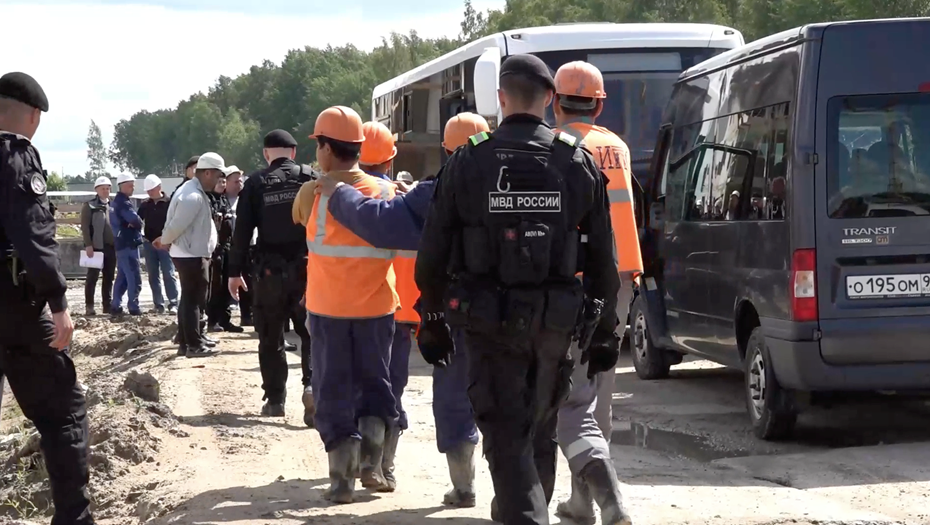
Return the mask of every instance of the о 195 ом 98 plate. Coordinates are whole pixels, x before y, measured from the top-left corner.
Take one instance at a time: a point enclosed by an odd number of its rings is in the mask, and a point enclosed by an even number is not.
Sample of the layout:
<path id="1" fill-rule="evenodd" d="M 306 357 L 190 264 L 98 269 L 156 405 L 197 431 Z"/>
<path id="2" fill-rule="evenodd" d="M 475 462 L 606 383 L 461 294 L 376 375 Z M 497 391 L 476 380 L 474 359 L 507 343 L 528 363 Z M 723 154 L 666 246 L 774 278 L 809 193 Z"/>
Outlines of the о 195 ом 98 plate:
<path id="1" fill-rule="evenodd" d="M 901 274 L 899 275 L 884 275 L 850 276 L 846 277 L 846 284 L 847 296 L 851 299 L 882 298 L 901 298 L 930 296 L 930 274 Z"/>

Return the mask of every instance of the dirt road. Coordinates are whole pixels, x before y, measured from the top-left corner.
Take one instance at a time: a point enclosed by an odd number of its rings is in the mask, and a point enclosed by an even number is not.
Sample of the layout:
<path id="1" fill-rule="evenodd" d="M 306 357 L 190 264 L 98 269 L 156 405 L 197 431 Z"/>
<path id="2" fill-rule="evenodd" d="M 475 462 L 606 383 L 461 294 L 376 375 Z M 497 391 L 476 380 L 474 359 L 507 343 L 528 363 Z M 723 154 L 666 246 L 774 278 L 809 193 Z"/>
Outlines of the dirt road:
<path id="1" fill-rule="evenodd" d="M 162 318 L 137 327 L 113 329 L 106 320 L 84 325 L 93 334 L 110 333 L 112 352 L 82 352 L 77 361 L 94 403 L 94 492 L 103 525 L 128 525 L 133 523 L 266 525 L 271 524 L 487 524 L 492 490 L 485 460 L 479 458 L 477 478 L 478 506 L 473 509 L 449 509 L 439 503 L 448 487 L 445 459 L 435 448 L 429 368 L 417 355 L 411 358 L 411 378 L 405 397 L 411 427 L 401 438 L 397 460 L 398 491 L 388 495 L 360 491 L 358 503 L 333 507 L 321 497 L 328 481 L 326 456 L 317 433 L 301 424 L 299 357 L 291 353 L 287 418 L 260 418 L 261 388 L 254 334 L 220 334 L 222 354 L 212 359 L 194 360 L 174 357 L 175 348 L 163 338 L 171 319 Z M 930 428 L 924 403 L 873 401 L 806 417 L 801 443 L 782 445 L 761 444 L 748 436 L 738 376 L 699 361 L 684 364 L 674 380 L 639 382 L 625 358 L 619 366 L 614 401 L 615 425 L 613 454 L 628 505 L 637 524 L 700 524 L 745 525 L 785 523 L 930 524 L 926 503 L 930 490 Z M 132 371 L 152 373 L 160 387 L 158 404 L 119 393 L 125 376 Z M 15 408 L 7 401 L 0 425 L 0 434 L 17 429 Z M 561 459 L 555 499 L 562 499 L 569 488 L 566 464 Z M 126 330 L 150 334 L 131 344 Z M 902 444 L 863 447 L 857 445 L 896 441 Z M 0 508 L 0 515 L 16 516 L 9 506 Z"/>

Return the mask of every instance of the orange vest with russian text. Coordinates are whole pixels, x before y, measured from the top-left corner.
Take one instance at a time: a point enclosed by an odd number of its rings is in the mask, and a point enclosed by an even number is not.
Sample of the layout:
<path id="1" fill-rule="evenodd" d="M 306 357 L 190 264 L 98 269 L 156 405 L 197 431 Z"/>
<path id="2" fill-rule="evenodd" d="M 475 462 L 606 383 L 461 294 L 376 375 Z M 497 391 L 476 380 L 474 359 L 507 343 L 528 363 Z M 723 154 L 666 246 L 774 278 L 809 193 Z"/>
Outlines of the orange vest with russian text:
<path id="1" fill-rule="evenodd" d="M 631 160 L 628 147 L 618 136 L 604 127 L 582 122 L 572 122 L 560 129 L 583 141 L 583 145 L 592 155 L 596 163 L 609 179 L 607 190 L 610 202 L 610 214 L 617 251 L 618 272 L 629 272 L 640 275 L 643 271 L 643 265 L 633 205 Z"/>
<path id="2" fill-rule="evenodd" d="M 335 220 L 328 211 L 328 197 L 317 194 L 306 228 L 308 251 L 306 301 L 306 308 L 310 313 L 325 317 L 354 319 L 373 318 L 394 314 L 400 305 L 396 288 L 396 280 L 392 264 L 396 252 L 373 247 Z M 387 199 L 394 197 L 394 185 L 362 172 L 354 171 L 342 172 L 340 179 L 350 174 L 352 186 L 368 197 Z"/>

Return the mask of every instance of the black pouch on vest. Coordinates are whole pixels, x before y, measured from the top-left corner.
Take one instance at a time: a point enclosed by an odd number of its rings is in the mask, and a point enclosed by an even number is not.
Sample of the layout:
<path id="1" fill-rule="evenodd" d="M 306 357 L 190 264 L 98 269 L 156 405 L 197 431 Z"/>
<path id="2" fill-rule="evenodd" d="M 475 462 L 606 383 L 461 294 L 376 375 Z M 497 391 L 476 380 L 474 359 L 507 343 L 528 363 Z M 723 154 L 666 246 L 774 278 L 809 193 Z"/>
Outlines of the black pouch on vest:
<path id="1" fill-rule="evenodd" d="M 543 319 L 543 326 L 548 330 L 566 334 L 573 332 L 578 321 L 584 298 L 583 289 L 580 283 L 559 285 L 546 288 L 546 307 Z"/>
<path id="2" fill-rule="evenodd" d="M 490 272 L 492 265 L 492 260 L 493 256 L 489 239 L 489 234 L 487 228 L 483 227 L 464 227 L 462 236 L 463 258 L 465 262 L 465 266 L 468 272 L 475 275 L 484 275 Z"/>
<path id="3" fill-rule="evenodd" d="M 545 292 L 540 290 L 524 289 L 511 289 L 506 291 L 504 302 L 504 312 L 502 326 L 504 334 L 511 337 L 532 337 L 539 333 L 541 326 L 542 316 L 545 306 Z"/>
<path id="4" fill-rule="evenodd" d="M 471 299 L 465 288 L 458 283 L 450 284 L 444 296 L 445 316 L 447 324 L 451 327 L 463 327 L 467 325 L 471 306 Z"/>
<path id="5" fill-rule="evenodd" d="M 446 321 L 450 326 L 467 327 L 471 330 L 482 333 L 495 333 L 500 329 L 501 323 L 500 293 L 496 288 L 476 283 L 462 282 L 457 282 L 449 286 L 444 298 L 445 312 Z"/>
<path id="6" fill-rule="evenodd" d="M 500 249 L 499 278 L 505 287 L 540 284 L 549 276 L 552 245 L 551 231 L 548 225 L 537 222 L 521 221 L 518 225 L 501 229 L 499 243 Z"/>
<path id="7" fill-rule="evenodd" d="M 565 241 L 559 261 L 559 266 L 557 269 L 557 275 L 561 277 L 568 278 L 574 277 L 578 272 L 578 268 L 584 268 L 578 265 L 579 260 L 580 246 L 580 235 L 577 230 L 571 230 L 565 236 Z"/>
<path id="8" fill-rule="evenodd" d="M 553 407 L 557 408 L 566 401 L 571 392 L 572 382 L 571 377 L 574 370 L 574 360 L 568 357 L 560 359 L 558 367 L 558 383 L 555 389 L 553 401 Z"/>

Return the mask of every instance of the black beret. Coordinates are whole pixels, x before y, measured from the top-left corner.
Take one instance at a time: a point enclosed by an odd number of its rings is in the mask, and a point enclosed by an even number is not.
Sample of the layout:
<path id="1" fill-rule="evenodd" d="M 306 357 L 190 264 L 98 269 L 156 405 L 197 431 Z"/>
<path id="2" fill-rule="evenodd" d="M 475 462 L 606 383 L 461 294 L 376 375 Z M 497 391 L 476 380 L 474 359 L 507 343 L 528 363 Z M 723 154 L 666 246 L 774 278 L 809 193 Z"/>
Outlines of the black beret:
<path id="1" fill-rule="evenodd" d="M 555 86 L 553 78 L 549 68 L 542 60 L 534 55 L 528 54 L 516 54 L 509 57 L 501 64 L 500 77 L 513 74 L 524 76 L 540 83 L 545 87 L 551 90 L 555 90 Z"/>
<path id="2" fill-rule="evenodd" d="M 298 144 L 291 134 L 284 130 L 277 129 L 268 133 L 264 138 L 263 148 L 290 148 L 297 147 Z"/>
<path id="3" fill-rule="evenodd" d="M 200 156 L 199 155 L 195 155 L 190 158 L 187 163 L 185 167 L 185 169 L 193 167 L 197 164 L 200 158 Z"/>
<path id="4" fill-rule="evenodd" d="M 49 111 L 49 105 L 47 97 L 44 91 L 37 81 L 33 77 L 21 72 L 11 72 L 0 77 L 0 97 L 3 97 L 15 100 L 45 112 Z"/>

